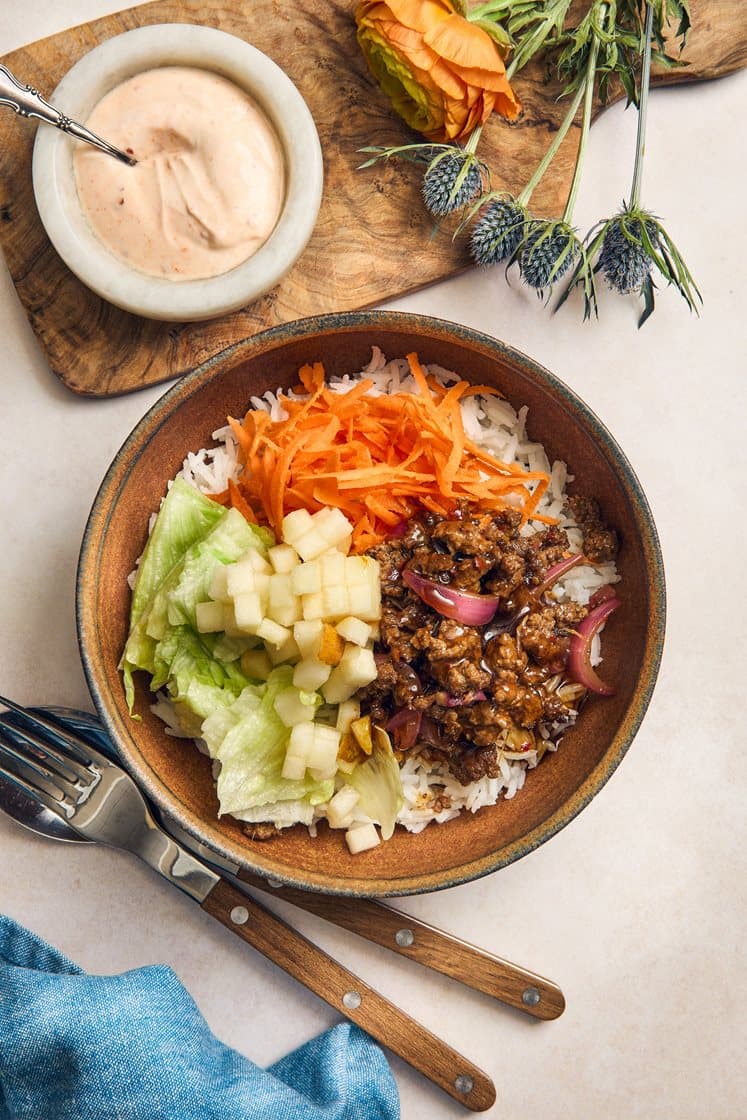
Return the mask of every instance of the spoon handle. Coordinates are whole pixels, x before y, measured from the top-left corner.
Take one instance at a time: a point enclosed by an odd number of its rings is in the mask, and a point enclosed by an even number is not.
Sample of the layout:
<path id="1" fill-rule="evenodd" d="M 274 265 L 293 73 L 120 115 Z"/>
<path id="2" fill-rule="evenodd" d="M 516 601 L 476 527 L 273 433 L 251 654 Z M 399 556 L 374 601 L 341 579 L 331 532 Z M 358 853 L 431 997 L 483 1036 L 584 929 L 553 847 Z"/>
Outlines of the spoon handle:
<path id="1" fill-rule="evenodd" d="M 562 991 L 555 983 L 518 965 L 512 963 L 377 901 L 358 898 L 335 897 L 279 885 L 275 887 L 265 879 L 241 872 L 240 880 L 315 914 L 364 938 L 456 980 L 538 1019 L 551 1020 L 560 1016 L 566 1006 Z"/>
<path id="2" fill-rule="evenodd" d="M 494 1084 L 483 1071 L 311 942 L 226 880 L 221 879 L 201 903 L 203 909 L 338 1011 L 437 1085 L 453 1098 L 472 1111 L 484 1111 L 493 1105 L 496 1094 Z"/>
<path id="3" fill-rule="evenodd" d="M 4 65 L 0 63 L 0 104 L 10 108 L 22 117 L 37 119 L 92 145 L 132 167 L 137 161 L 126 153 L 113 146 L 51 105 L 33 86 L 21 83 Z"/>

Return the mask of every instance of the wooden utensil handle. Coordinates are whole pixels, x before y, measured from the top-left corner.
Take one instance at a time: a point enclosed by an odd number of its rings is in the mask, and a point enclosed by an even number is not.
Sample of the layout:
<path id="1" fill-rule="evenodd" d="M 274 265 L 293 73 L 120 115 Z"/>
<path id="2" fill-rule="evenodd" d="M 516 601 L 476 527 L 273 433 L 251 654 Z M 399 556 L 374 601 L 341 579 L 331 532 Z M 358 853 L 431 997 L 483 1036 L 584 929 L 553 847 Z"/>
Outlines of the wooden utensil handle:
<path id="1" fill-rule="evenodd" d="M 372 900 L 335 897 L 283 886 L 274 887 L 258 876 L 246 876 L 248 883 L 313 913 L 360 936 L 441 973 L 539 1019 L 550 1020 L 557 1018 L 565 1009 L 565 999 L 559 987 L 549 980 L 383 904 Z"/>
<path id="2" fill-rule="evenodd" d="M 485 1073 L 386 999 L 283 921 L 225 880 L 220 880 L 202 904 L 202 908 L 382 1044 L 398 1055 L 471 1111 L 485 1111 L 495 1102 L 495 1086 Z"/>

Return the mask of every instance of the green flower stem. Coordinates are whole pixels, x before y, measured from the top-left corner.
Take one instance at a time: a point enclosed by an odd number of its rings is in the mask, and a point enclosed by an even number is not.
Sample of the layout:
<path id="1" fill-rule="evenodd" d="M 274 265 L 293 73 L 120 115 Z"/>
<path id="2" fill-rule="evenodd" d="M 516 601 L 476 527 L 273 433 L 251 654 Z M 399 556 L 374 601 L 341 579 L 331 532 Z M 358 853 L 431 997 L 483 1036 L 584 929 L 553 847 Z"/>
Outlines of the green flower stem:
<path id="1" fill-rule="evenodd" d="M 483 124 L 481 123 L 476 126 L 468 138 L 467 142 L 464 146 L 463 150 L 465 153 L 474 154 L 478 145 L 483 129 Z"/>
<path id="2" fill-rule="evenodd" d="M 639 202 L 642 178 L 643 160 L 645 149 L 646 119 L 650 79 L 652 29 L 654 12 L 652 3 L 648 1 L 647 5 L 644 35 L 644 49 L 642 65 L 638 115 L 637 135 L 633 176 L 629 205 L 631 209 L 636 209 Z"/>
<path id="3" fill-rule="evenodd" d="M 599 37 L 595 34 L 591 45 L 585 78 L 581 88 L 584 92 L 584 104 L 581 135 L 575 163 L 574 173 L 563 216 L 563 222 L 570 223 L 581 179 L 586 145 L 590 129 L 597 60 L 599 47 Z"/>
<path id="4" fill-rule="evenodd" d="M 526 206 L 533 192 L 555 156 L 567 133 L 573 121 L 584 94 L 585 83 L 582 83 L 577 91 L 565 117 L 558 130 L 551 144 L 526 185 L 516 201 L 521 205 Z"/>

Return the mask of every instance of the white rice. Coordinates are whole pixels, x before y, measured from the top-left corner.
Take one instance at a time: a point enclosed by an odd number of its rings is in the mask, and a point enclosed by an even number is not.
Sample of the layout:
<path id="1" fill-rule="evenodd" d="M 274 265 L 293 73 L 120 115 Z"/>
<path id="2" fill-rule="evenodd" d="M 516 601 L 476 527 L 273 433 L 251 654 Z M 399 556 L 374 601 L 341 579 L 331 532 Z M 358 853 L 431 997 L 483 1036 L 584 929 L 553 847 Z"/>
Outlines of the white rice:
<path id="1" fill-rule="evenodd" d="M 404 802 L 397 822 L 415 834 L 431 822 L 444 823 L 465 810 L 474 813 L 483 806 L 494 805 L 500 798 L 511 799 L 523 788 L 527 771 L 537 766 L 537 750 L 520 755 L 499 754 L 500 778 L 484 778 L 463 787 L 442 763 L 435 764 L 412 750 L 401 767 Z M 567 484 L 574 480 L 563 461 L 550 463 L 542 445 L 531 440 L 527 433 L 528 407 L 515 408 L 502 398 L 474 396 L 461 401 L 465 433 L 503 462 L 519 464 L 527 470 L 548 473 L 551 481 L 539 504 L 537 512 L 555 518 L 568 535 L 571 548 L 581 551 L 582 533 L 564 508 Z M 225 491 L 229 478 L 237 479 L 239 468 L 236 443 L 229 425 L 214 431 L 215 447 L 188 454 L 178 475 L 206 494 Z M 329 379 L 330 390 L 345 393 L 363 377 L 373 380 L 372 394 L 419 392 L 405 357 L 388 361 L 380 349 L 374 347 L 370 363 L 358 373 Z M 551 593 L 560 601 L 574 601 L 585 606 L 597 588 L 620 581 L 615 564 L 611 562 L 597 565 L 577 565 L 556 583 Z M 286 418 L 278 391 L 251 398 L 247 407 L 267 410 L 274 421 Z M 544 725 L 538 729 L 548 751 L 557 750 L 564 727 Z M 461 380 L 459 375 L 432 363 L 424 369 L 446 386 Z M 592 647 L 592 664 L 598 664 L 601 659 L 598 635 Z M 174 721 L 165 720 L 164 707 L 169 704 L 161 698 L 156 708 L 175 734 Z M 528 524 L 523 531 L 530 533 L 542 523 Z M 326 806 L 318 806 L 317 818 L 323 817 Z"/>

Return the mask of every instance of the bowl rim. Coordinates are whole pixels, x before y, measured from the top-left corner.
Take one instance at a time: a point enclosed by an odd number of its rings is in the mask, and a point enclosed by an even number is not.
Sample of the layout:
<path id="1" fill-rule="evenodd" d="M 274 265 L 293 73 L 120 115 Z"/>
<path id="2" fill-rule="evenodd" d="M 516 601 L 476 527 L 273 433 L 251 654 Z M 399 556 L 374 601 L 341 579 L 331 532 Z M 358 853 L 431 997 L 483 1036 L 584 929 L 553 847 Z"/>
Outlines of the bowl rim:
<path id="1" fill-rule="evenodd" d="M 220 74 L 246 91 L 266 114 L 280 139 L 286 166 L 286 198 L 273 233 L 251 257 L 228 272 L 200 280 L 175 281 L 146 275 L 130 268 L 99 241 L 79 207 L 72 157 L 76 143 L 58 129 L 40 126 L 35 137 L 32 160 L 33 189 L 40 218 L 51 243 L 73 273 L 95 293 L 121 309 L 147 318 L 168 321 L 208 320 L 244 307 L 278 284 L 304 250 L 315 228 L 323 193 L 323 157 L 316 125 L 309 107 L 290 77 L 266 54 L 234 34 L 202 25 L 177 22 L 153 24 L 133 29 L 104 41 L 81 57 L 62 78 L 49 100 L 73 118 L 84 122 L 97 102 L 114 87 L 137 73 L 160 66 L 191 66 Z"/>
<path id="2" fill-rule="evenodd" d="M 489 351 L 496 359 L 511 359 L 547 383 L 570 408 L 579 412 L 610 462 L 622 473 L 631 496 L 631 503 L 650 580 L 650 598 L 641 675 L 632 699 L 608 750 L 577 790 L 552 815 L 496 853 L 477 858 L 447 872 L 424 873 L 374 881 L 349 877 L 331 882 L 329 875 L 306 872 L 301 876 L 274 868 L 260 850 L 251 864 L 245 851 L 221 834 L 205 836 L 205 822 L 183 806 L 172 806 L 173 795 L 159 779 L 137 774 L 139 782 L 167 820 L 171 819 L 196 844 L 215 852 L 218 863 L 286 885 L 327 894 L 352 897 L 399 897 L 443 890 L 486 876 L 534 851 L 572 821 L 609 780 L 627 752 L 645 717 L 657 679 L 663 652 L 666 624 L 666 596 L 665 573 L 660 543 L 650 506 L 632 465 L 602 420 L 566 383 L 518 349 L 483 332 L 436 317 L 401 311 L 368 310 L 318 315 L 276 326 L 233 344 L 202 363 L 164 393 L 143 416 L 117 452 L 94 499 L 81 543 L 76 580 L 76 619 L 79 650 L 86 680 L 97 712 L 128 768 L 134 767 L 137 753 L 134 735 L 107 706 L 106 690 L 97 683 L 93 651 L 86 646 L 87 630 L 95 631 L 95 620 L 82 592 L 95 575 L 103 510 L 113 505 L 137 457 L 137 447 L 142 435 L 159 430 L 182 400 L 190 397 L 212 378 L 215 367 L 241 353 L 243 358 L 305 336 L 374 327 L 416 332 L 427 328 Z"/>

